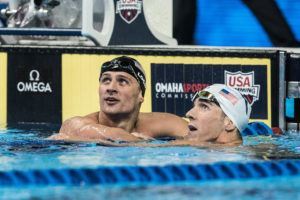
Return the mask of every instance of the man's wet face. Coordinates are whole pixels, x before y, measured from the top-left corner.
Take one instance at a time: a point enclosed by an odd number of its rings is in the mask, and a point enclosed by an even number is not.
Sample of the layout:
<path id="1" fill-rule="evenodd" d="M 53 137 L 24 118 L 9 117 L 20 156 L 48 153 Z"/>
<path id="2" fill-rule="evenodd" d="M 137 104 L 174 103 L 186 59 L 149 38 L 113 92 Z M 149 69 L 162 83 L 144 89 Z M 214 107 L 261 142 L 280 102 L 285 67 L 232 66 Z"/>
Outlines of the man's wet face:
<path id="1" fill-rule="evenodd" d="M 225 115 L 222 110 L 216 103 L 207 100 L 203 100 L 198 98 L 194 101 L 194 105 L 192 109 L 188 111 L 186 115 L 189 119 L 190 121 L 188 125 L 189 129 L 189 132 L 188 139 L 191 139 L 196 140 L 201 142 L 208 141 L 214 141 L 224 129 L 224 121 Z"/>
<path id="2" fill-rule="evenodd" d="M 132 112 L 136 109 L 143 100 L 140 89 L 138 83 L 134 77 L 125 72 L 115 72 L 109 71 L 104 73 L 103 73 L 100 79 L 99 93 L 100 103 L 101 110 L 105 113 L 110 114 L 127 114 Z"/>

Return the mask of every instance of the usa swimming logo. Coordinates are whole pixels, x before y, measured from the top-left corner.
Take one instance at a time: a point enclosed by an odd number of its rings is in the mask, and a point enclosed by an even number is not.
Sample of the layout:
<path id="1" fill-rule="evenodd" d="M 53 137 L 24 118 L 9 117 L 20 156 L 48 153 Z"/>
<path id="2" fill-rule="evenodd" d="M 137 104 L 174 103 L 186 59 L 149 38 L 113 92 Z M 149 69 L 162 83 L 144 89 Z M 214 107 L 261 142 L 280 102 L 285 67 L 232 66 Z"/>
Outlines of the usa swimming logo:
<path id="1" fill-rule="evenodd" d="M 255 84 L 254 71 L 246 73 L 244 73 L 240 71 L 234 72 L 230 72 L 225 70 L 224 75 L 225 85 L 232 87 L 239 91 L 248 101 L 252 106 L 256 100 L 257 101 L 259 100 L 260 86 L 259 84 Z"/>
<path id="2" fill-rule="evenodd" d="M 118 0 L 116 4 L 116 11 L 117 15 L 119 12 L 120 17 L 127 23 L 129 24 L 133 22 L 141 12 L 142 8 L 142 1 L 136 0 Z"/>

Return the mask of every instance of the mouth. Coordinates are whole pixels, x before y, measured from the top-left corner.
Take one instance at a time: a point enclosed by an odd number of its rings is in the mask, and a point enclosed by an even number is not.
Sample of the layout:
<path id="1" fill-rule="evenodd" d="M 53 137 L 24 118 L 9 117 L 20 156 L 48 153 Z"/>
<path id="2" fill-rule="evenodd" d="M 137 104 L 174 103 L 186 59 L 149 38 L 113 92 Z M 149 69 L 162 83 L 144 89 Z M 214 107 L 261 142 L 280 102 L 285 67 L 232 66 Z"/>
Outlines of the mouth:
<path id="1" fill-rule="evenodd" d="M 191 132 L 196 131 L 198 129 L 196 127 L 190 124 L 189 123 L 188 127 Z"/>
<path id="2" fill-rule="evenodd" d="M 116 98 L 112 97 L 107 97 L 103 99 L 105 100 L 105 101 L 108 105 L 112 105 L 117 103 L 118 102 L 120 101 Z"/>

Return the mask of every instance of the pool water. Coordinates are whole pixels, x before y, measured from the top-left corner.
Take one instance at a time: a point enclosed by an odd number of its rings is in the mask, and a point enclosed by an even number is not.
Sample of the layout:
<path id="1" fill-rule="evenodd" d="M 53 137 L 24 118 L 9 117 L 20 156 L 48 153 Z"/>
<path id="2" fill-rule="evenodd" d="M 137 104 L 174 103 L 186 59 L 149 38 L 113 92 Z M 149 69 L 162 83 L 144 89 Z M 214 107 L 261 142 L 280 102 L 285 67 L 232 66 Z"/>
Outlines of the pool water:
<path id="1" fill-rule="evenodd" d="M 236 147 L 216 148 L 181 147 L 148 148 L 142 147 L 107 147 L 98 145 L 94 143 L 72 143 L 44 140 L 57 130 L 57 126 L 47 125 L 16 128 L 11 128 L 0 130 L 0 171 L 39 169 L 86 168 L 95 168 L 99 166 L 162 166 L 172 164 L 185 164 L 214 163 L 222 161 L 243 163 L 251 161 L 293 159 L 300 159 L 300 133 L 287 133 L 285 135 L 273 137 L 267 136 L 244 137 L 244 145 Z M 231 199 L 235 198 L 244 199 L 300 199 L 300 176 L 291 177 L 277 177 L 254 180 L 225 180 L 194 182 L 183 182 L 157 185 L 145 184 L 132 184 L 126 185 L 118 184 L 112 185 L 76 186 L 24 186 L 15 188 L 9 187 L 0 188 L 0 199 L 7 199 L 128 199 L 137 198 L 142 199 L 200 199 Z"/>
<path id="2" fill-rule="evenodd" d="M 256 180 L 228 181 L 219 181 L 199 183 L 186 183 L 162 185 L 150 185 L 145 186 L 137 185 L 122 186 L 118 185 L 114 186 L 70 187 L 60 187 L 10 188 L 0 188 L 1 199 L 61 199 L 118 199 L 122 200 L 135 199 L 140 199 L 151 200 L 156 199 L 160 200 L 177 199 L 183 200 L 198 199 L 211 199 L 216 200 L 225 199 L 240 199 L 251 200 L 255 199 L 259 200 L 268 199 L 276 199 L 280 200 L 287 199 L 300 199 L 300 177 L 294 177 L 284 178 L 275 178 Z"/>

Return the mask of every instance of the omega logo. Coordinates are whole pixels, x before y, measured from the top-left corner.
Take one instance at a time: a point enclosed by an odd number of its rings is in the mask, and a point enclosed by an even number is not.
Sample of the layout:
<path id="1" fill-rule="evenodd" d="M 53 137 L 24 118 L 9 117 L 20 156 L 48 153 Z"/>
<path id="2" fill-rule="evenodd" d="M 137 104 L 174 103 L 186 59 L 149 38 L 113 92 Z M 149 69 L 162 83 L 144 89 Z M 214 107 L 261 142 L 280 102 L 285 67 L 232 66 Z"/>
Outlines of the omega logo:
<path id="1" fill-rule="evenodd" d="M 37 70 L 31 70 L 29 74 L 30 79 L 29 77 L 30 81 L 39 81 L 40 74 L 39 73 Z M 34 77 L 35 75 L 35 79 Z"/>
<path id="2" fill-rule="evenodd" d="M 29 73 L 29 82 L 18 82 L 17 86 L 17 90 L 20 92 L 32 92 L 37 93 L 35 92 L 42 93 L 48 93 L 46 92 L 52 93 L 52 90 L 50 84 L 45 82 L 40 82 L 40 74 L 38 70 L 31 70 Z"/>

